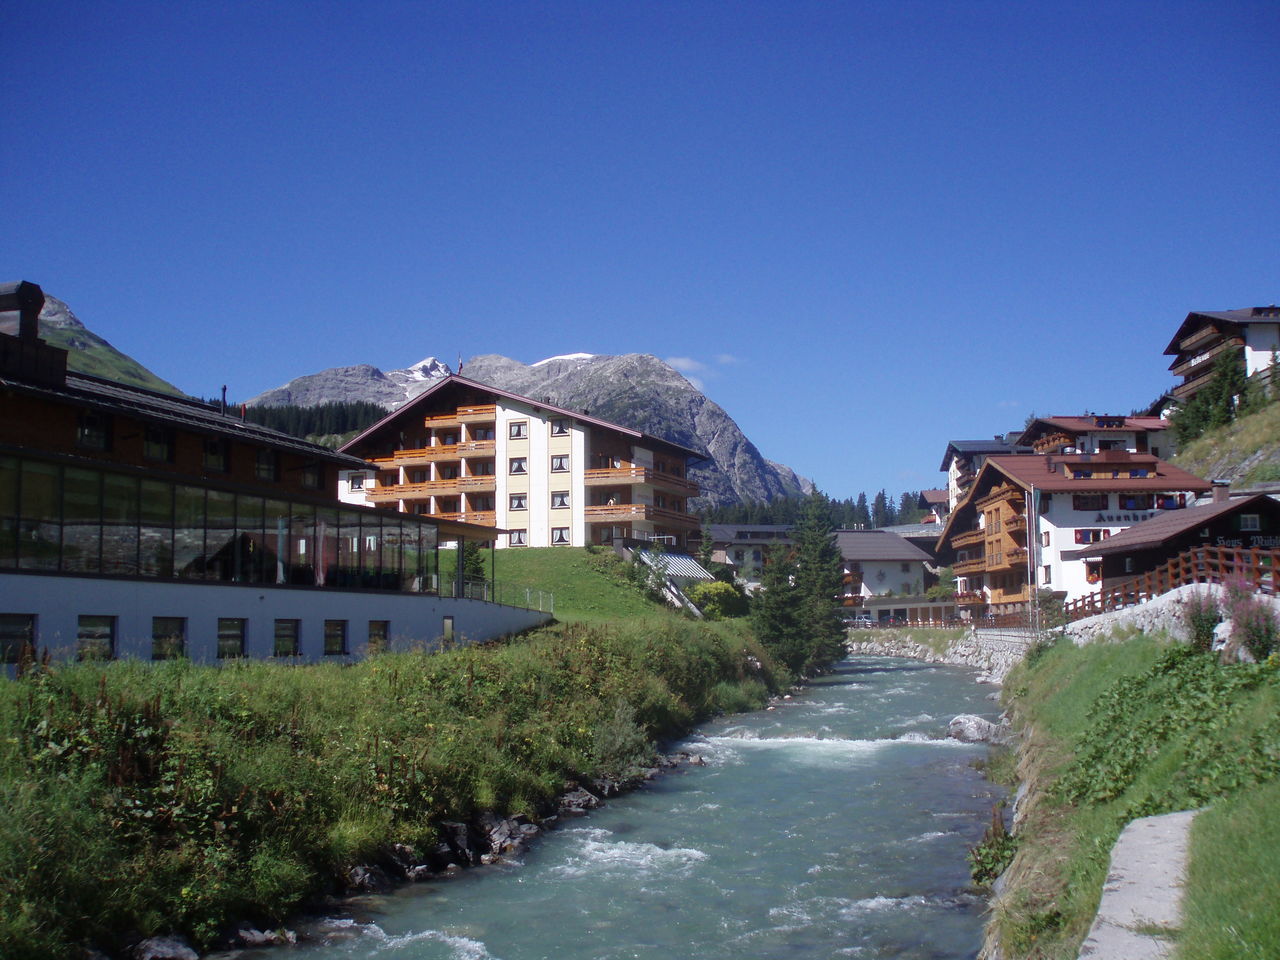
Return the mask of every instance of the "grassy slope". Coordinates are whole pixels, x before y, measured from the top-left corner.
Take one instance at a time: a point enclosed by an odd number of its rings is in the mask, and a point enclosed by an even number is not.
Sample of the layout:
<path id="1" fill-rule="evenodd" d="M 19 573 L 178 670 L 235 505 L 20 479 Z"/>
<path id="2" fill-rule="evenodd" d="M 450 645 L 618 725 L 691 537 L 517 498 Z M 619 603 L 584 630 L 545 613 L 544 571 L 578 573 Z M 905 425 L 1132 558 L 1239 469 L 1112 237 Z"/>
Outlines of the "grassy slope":
<path id="1" fill-rule="evenodd" d="M 1277 818 L 1275 788 L 1253 781 L 1276 776 L 1280 741 L 1273 720 L 1280 711 L 1280 675 L 1275 668 L 1197 668 L 1201 679 L 1250 682 L 1225 695 L 1220 689 L 1182 682 L 1183 673 L 1153 669 L 1168 650 L 1147 637 L 1136 637 L 1117 644 L 1096 644 L 1079 650 L 1061 642 L 1033 664 L 1019 668 L 1006 683 L 1012 710 L 1025 731 L 1018 773 L 1031 783 L 1017 856 L 1006 877 L 1007 892 L 994 911 L 1000 940 L 1008 958 L 1074 958 L 1096 910 L 1113 843 L 1124 824 L 1136 816 L 1199 806 L 1209 801 L 1261 806 L 1263 817 Z M 1189 919 L 1182 960 L 1238 955 L 1222 939 L 1230 930 L 1250 941 L 1266 935 L 1243 903 L 1219 896 L 1188 912 L 1213 918 L 1196 924 Z M 1215 886 L 1230 855 L 1213 826 L 1198 827 L 1189 898 L 1195 904 L 1207 886 Z M 1240 857 L 1236 888 L 1276 890 L 1276 865 L 1254 866 Z M 1122 719 L 1114 728 L 1101 730 L 1097 705 L 1109 702 Z M 1141 678 L 1140 686 L 1108 700 L 1106 696 L 1121 678 Z M 1063 788 L 1073 781 L 1087 785 L 1084 798 L 1069 799 Z M 1088 769 L 1083 776 L 1074 766 L 1083 754 Z"/>
<path id="2" fill-rule="evenodd" d="M 42 326 L 41 335 L 47 342 L 69 350 L 68 366 L 71 370 L 118 382 L 178 396 L 186 396 L 184 392 L 154 374 L 132 358 L 120 352 L 88 331 L 71 331 Z M 69 343 L 72 338 L 81 343 L 87 340 L 92 344 L 89 350 Z"/>
<path id="3" fill-rule="evenodd" d="M 1280 480 L 1280 403 L 1273 403 L 1259 411 L 1241 418 L 1231 424 L 1205 434 L 1171 460 L 1174 464 L 1198 476 L 1213 479 L 1227 479 L 1243 485 Z"/>
<path id="4" fill-rule="evenodd" d="M 550 547 L 546 548 L 506 549 L 493 551 L 498 584 L 513 584 L 520 588 L 539 589 L 553 593 L 555 614 L 558 620 L 595 622 L 654 618 L 669 619 L 677 616 L 671 609 L 649 600 L 627 582 L 625 575 L 625 563 L 609 550 L 601 548 Z M 454 551 L 441 551 L 441 577 L 449 577 L 453 571 Z M 489 572 L 490 557 L 485 551 L 486 576 Z"/>

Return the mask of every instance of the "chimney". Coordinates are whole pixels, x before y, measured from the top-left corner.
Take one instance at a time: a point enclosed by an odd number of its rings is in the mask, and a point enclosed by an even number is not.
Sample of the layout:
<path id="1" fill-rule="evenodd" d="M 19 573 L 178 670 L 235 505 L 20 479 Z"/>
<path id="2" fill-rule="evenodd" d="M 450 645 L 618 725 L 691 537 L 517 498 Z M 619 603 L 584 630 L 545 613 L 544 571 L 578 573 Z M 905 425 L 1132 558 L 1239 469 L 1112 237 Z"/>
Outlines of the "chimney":
<path id="1" fill-rule="evenodd" d="M 1212 483 L 1212 502 L 1217 503 L 1227 502 L 1230 498 L 1230 485 L 1229 481 L 1215 480 Z"/>
<path id="2" fill-rule="evenodd" d="M 45 303 L 45 295 L 37 284 L 22 281 L 0 284 L 0 314 L 18 313 L 17 333 L 0 335 L 0 372 L 16 378 L 45 385 L 57 385 L 65 382 L 67 351 L 44 342 L 39 335 L 39 315 Z"/>

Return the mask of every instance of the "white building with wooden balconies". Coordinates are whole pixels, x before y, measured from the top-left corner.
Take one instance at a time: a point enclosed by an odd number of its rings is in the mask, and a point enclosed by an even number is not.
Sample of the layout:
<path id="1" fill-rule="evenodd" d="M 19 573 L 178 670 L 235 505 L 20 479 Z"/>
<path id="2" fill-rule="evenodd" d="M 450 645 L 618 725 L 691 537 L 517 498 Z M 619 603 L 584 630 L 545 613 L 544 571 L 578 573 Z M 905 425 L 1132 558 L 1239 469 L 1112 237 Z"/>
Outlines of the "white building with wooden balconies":
<path id="1" fill-rule="evenodd" d="M 689 462 L 703 458 L 697 451 L 613 423 L 456 376 L 449 376 L 353 439 L 341 449 L 364 459 L 369 469 L 343 471 L 338 496 L 348 503 L 395 506 L 405 512 L 494 527 L 497 547 L 599 544 L 621 539 L 656 540 L 683 551 L 700 522 L 687 505 L 700 491 L 688 475 Z"/>

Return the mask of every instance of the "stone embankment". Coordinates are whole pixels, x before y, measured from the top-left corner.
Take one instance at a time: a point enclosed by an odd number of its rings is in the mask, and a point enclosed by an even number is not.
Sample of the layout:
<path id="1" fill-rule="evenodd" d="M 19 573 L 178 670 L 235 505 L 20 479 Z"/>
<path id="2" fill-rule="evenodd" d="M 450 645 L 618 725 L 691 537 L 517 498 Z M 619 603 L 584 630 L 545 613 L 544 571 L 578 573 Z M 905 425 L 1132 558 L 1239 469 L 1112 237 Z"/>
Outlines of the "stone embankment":
<path id="1" fill-rule="evenodd" d="M 928 662 L 972 667 L 981 671 L 978 682 L 1000 684 L 1015 664 L 1020 661 L 1034 641 L 1034 636 L 1030 631 L 1007 629 L 968 629 L 955 637 L 945 640 L 936 638 L 941 631 L 904 629 L 877 629 L 871 639 L 850 640 L 847 645 L 851 654 L 860 655 L 904 657 Z"/>

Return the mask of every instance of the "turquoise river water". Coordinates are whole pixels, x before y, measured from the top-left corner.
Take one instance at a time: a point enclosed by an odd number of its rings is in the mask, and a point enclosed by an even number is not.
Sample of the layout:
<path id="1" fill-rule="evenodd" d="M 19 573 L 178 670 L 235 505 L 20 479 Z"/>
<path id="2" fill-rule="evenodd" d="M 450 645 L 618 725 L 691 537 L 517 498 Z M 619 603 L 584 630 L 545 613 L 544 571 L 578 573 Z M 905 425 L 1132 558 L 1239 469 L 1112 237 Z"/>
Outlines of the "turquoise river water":
<path id="1" fill-rule="evenodd" d="M 979 947 L 984 901 L 970 890 L 965 853 L 981 837 L 1000 789 L 986 782 L 975 764 L 987 748 L 944 739 L 949 718 L 964 711 L 994 718 L 996 708 L 968 670 L 894 659 L 852 658 L 799 694 L 772 709 L 711 722 L 679 746 L 706 762 L 682 767 L 544 835 L 519 862 L 469 870 L 454 879 L 407 886 L 390 895 L 356 901 L 350 914 L 318 923 L 305 946 L 241 955 L 268 958 L 423 960 L 666 960 L 674 957 L 814 960 L 837 957 L 936 960 L 974 957 Z"/>

